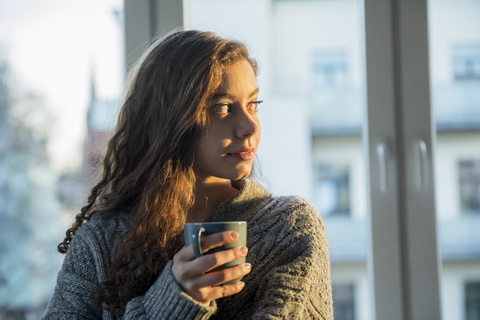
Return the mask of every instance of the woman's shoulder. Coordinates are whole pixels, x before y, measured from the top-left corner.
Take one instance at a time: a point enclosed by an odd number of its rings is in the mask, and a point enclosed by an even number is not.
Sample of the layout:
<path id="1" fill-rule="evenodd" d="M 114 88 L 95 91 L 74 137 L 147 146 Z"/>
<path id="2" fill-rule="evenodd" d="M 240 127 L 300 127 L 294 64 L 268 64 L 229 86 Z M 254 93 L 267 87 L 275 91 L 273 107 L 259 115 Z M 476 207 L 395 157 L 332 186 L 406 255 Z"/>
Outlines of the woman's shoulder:
<path id="1" fill-rule="evenodd" d="M 257 263 L 268 256 L 273 255 L 279 255 L 273 260 L 278 261 L 280 265 L 298 257 L 314 257 L 328 255 L 328 245 L 325 228 L 318 212 L 314 206 L 304 198 L 297 196 L 273 196 L 268 203 L 249 221 L 248 228 L 248 239 L 253 251 L 260 252 L 258 256 L 251 257 L 252 261 Z M 257 250 L 253 250 L 253 246 L 257 246 Z"/>
<path id="2" fill-rule="evenodd" d="M 316 237 L 325 233 L 323 222 L 317 209 L 306 199 L 299 196 L 291 195 L 289 196 L 272 196 L 265 202 L 263 207 L 255 214 L 249 222 L 249 225 L 258 230 L 271 232 L 277 235 L 281 238 L 287 235 L 293 238 Z"/>
<path id="3" fill-rule="evenodd" d="M 77 241 L 87 242 L 93 246 L 103 246 L 112 247 L 118 238 L 119 235 L 128 229 L 131 217 L 128 213 L 118 212 L 113 212 L 111 213 L 105 213 L 101 215 L 93 217 L 82 224 L 78 229 L 73 237 L 72 242 Z"/>
<path id="4" fill-rule="evenodd" d="M 116 242 L 121 231 L 127 220 L 127 216 L 121 214 L 116 215 L 108 215 L 95 217 L 85 222 L 78 228 L 73 237 L 70 244 L 62 266 L 62 270 L 59 276 L 66 281 L 72 281 L 72 279 L 78 279 L 74 281 L 80 281 L 87 280 L 92 282 L 97 281 L 104 275 L 103 271 L 109 262 L 111 252 Z"/>
<path id="5" fill-rule="evenodd" d="M 312 214 L 319 217 L 318 211 L 313 204 L 306 199 L 300 196 L 294 195 L 288 195 L 286 196 L 274 196 L 273 199 L 282 210 L 290 212 L 297 214 Z"/>
<path id="6" fill-rule="evenodd" d="M 293 223 L 297 224 L 301 222 L 322 223 L 320 215 L 318 211 L 312 203 L 302 197 L 294 195 L 290 195 L 286 196 L 273 196 L 265 209 L 264 214 L 284 219 Z"/>

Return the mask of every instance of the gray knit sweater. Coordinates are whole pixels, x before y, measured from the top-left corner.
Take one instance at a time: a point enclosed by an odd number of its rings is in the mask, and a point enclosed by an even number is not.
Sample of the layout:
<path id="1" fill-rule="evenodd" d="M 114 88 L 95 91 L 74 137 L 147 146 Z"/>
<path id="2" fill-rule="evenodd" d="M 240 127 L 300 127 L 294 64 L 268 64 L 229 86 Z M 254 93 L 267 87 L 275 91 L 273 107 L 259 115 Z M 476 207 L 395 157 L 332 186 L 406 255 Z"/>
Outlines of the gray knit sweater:
<path id="1" fill-rule="evenodd" d="M 214 301 L 208 306 L 204 306 L 183 293 L 171 272 L 172 260 L 168 263 L 158 278 L 145 295 L 134 298 L 127 304 L 124 319 L 311 319 L 333 319 L 328 246 L 324 226 L 317 211 L 310 203 L 299 197 L 274 197 L 252 179 L 243 179 L 234 186 L 241 190 L 217 208 L 206 221 L 248 221 L 247 245 L 249 252 L 245 260 L 252 265 L 251 272 L 244 277 L 245 286 L 241 293 Z M 58 276 L 56 288 L 42 319 L 113 319 L 94 299 L 93 294 L 97 283 L 106 279 L 106 270 L 110 263 L 111 252 L 121 233 L 128 229 L 130 217 L 127 213 L 94 218 L 80 227 L 73 238 Z"/>

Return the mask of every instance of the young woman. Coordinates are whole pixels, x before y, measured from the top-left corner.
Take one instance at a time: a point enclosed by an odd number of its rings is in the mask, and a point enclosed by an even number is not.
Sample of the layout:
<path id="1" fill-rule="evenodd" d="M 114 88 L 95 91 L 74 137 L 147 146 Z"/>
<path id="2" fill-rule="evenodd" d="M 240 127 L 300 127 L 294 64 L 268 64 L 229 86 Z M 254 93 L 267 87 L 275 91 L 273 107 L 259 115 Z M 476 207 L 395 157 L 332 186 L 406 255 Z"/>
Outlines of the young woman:
<path id="1" fill-rule="evenodd" d="M 195 31 L 181 31 L 169 35 L 153 44 L 140 60 L 130 75 L 116 131 L 109 143 L 103 165 L 103 175 L 58 249 L 66 255 L 53 295 L 43 319 L 332 319 L 332 304 L 328 249 L 324 226 L 315 208 L 300 197 L 275 197 L 262 188 L 250 175 L 260 136 L 258 89 L 256 81 L 257 66 L 244 45 L 238 42 L 221 38 L 211 33 Z M 195 259 L 192 246 L 184 247 L 183 224 L 187 222 L 240 221 L 248 221 L 247 247 L 237 247 Z M 235 241 L 239 235 L 234 232 L 224 232 L 202 238 L 203 251 Z M 206 272 L 245 255 L 247 263 L 213 273 Z M 243 280 L 228 286 L 221 284 L 244 275 Z"/>

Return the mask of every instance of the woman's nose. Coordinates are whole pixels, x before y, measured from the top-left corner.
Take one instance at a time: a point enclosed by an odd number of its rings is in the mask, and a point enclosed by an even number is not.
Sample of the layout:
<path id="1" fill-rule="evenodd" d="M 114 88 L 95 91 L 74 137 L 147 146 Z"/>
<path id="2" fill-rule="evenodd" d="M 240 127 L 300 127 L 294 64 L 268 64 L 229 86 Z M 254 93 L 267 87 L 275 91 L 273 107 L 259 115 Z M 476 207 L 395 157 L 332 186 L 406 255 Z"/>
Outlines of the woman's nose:
<path id="1" fill-rule="evenodd" d="M 236 124 L 235 133 L 238 138 L 243 138 L 251 136 L 256 134 L 260 130 L 260 126 L 258 118 L 255 113 L 251 114 L 247 111 L 243 110 L 244 111 L 237 115 L 237 119 Z"/>

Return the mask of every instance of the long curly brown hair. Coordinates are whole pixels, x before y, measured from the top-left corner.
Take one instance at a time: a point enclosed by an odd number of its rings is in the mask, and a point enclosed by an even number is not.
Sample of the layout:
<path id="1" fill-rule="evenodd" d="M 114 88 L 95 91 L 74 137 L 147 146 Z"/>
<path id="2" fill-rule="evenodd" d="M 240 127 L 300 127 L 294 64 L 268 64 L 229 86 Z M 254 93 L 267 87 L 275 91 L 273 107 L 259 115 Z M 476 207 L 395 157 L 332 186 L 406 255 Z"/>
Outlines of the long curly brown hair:
<path id="1" fill-rule="evenodd" d="M 223 67 L 246 58 L 257 74 L 256 62 L 249 56 L 246 46 L 239 42 L 222 38 L 212 33 L 193 31 L 176 31 L 154 42 L 130 72 L 126 87 L 124 100 L 115 132 L 108 144 L 99 181 L 92 189 L 86 204 L 77 216 L 72 226 L 67 230 L 65 239 L 58 246 L 58 252 L 66 253 L 73 237 L 78 228 L 93 217 L 108 213 L 129 212 L 132 216 L 131 228 L 120 237 L 112 252 L 111 265 L 107 273 L 107 281 L 99 283 L 96 299 L 116 316 L 123 315 L 128 301 L 137 296 L 143 295 L 154 282 L 166 264 L 183 245 L 182 233 L 187 214 L 193 204 L 196 178 L 193 169 L 193 150 L 199 130 L 207 121 L 207 107 L 209 100 L 221 83 Z"/>

